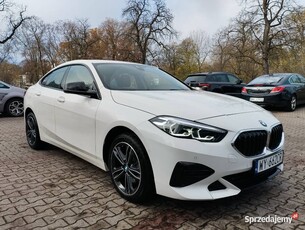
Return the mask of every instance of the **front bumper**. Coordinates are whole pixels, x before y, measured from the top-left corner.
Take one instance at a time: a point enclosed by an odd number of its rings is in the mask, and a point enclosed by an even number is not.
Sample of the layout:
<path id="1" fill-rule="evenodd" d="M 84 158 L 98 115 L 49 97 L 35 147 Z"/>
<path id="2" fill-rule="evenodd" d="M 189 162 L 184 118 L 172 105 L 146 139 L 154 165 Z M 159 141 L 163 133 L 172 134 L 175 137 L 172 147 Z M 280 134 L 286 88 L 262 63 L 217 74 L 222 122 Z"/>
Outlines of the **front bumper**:
<path id="1" fill-rule="evenodd" d="M 282 135 L 282 140 L 278 147 L 273 151 L 265 148 L 262 154 L 254 157 L 245 157 L 232 146 L 232 142 L 238 134 L 238 131 L 234 131 L 227 128 L 229 131 L 226 137 L 220 143 L 206 143 L 193 140 L 177 138 L 170 136 L 157 128 L 148 122 L 139 127 L 142 134 L 142 140 L 147 151 L 152 165 L 155 182 L 156 192 L 161 195 L 177 199 L 188 200 L 209 200 L 227 197 L 237 195 L 244 187 L 242 181 L 247 181 L 247 177 L 252 182 L 248 186 L 246 182 L 246 187 L 264 181 L 279 171 L 283 171 L 283 163 L 263 173 L 256 175 L 253 173 L 253 161 L 264 156 L 267 156 L 283 149 L 284 145 L 284 135 Z M 191 183 L 181 183 L 179 186 L 179 180 L 175 179 L 178 184 L 172 183 L 175 169 L 181 162 L 189 164 L 197 165 L 197 172 L 193 172 L 195 177 L 200 178 Z M 184 175 L 184 171 L 180 172 L 182 182 L 189 175 Z M 203 170 L 205 174 L 200 177 L 198 171 Z M 217 118 L 213 121 L 217 123 Z M 249 129 L 253 129 L 253 126 L 249 127 Z M 202 165 L 201 169 L 198 165 Z M 255 128 L 262 128 L 257 126 Z"/>

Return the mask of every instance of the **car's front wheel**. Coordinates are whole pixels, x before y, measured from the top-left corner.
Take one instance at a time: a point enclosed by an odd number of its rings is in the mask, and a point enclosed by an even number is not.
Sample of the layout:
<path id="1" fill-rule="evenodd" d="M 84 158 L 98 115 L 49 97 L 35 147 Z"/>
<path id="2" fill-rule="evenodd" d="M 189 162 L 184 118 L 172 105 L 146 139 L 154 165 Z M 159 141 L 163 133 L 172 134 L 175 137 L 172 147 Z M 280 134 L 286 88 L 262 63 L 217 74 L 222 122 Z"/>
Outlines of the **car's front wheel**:
<path id="1" fill-rule="evenodd" d="M 121 134 L 114 139 L 111 145 L 109 152 L 109 162 L 108 164 L 110 171 L 112 181 L 116 189 L 122 197 L 129 201 L 137 203 L 146 201 L 151 198 L 155 191 L 153 178 L 151 166 L 146 152 L 143 146 L 136 136 L 132 134 Z"/>
<path id="2" fill-rule="evenodd" d="M 20 98 L 14 98 L 7 101 L 5 109 L 5 113 L 10 116 L 15 117 L 22 116 L 24 111 L 24 109 L 23 100 Z"/>
<path id="3" fill-rule="evenodd" d="M 38 126 L 37 121 L 35 116 L 33 112 L 31 112 L 26 115 L 26 135 L 27 141 L 30 147 L 37 150 L 37 149 L 41 149 L 43 142 L 41 141 Z"/>

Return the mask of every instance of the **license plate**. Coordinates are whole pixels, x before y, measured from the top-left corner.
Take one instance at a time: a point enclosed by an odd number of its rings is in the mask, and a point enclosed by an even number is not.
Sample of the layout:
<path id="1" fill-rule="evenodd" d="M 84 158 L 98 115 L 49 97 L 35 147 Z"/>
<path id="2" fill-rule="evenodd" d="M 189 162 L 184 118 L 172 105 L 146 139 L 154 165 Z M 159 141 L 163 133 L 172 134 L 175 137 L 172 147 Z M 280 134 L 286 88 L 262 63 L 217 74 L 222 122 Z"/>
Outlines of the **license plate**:
<path id="1" fill-rule="evenodd" d="M 281 151 L 274 154 L 273 155 L 258 159 L 254 160 L 255 173 L 259 173 L 264 171 L 281 164 L 283 161 L 283 159 L 284 151 Z"/>
<path id="2" fill-rule="evenodd" d="M 250 97 L 250 101 L 253 102 L 264 102 L 264 98 L 260 98 Z"/>

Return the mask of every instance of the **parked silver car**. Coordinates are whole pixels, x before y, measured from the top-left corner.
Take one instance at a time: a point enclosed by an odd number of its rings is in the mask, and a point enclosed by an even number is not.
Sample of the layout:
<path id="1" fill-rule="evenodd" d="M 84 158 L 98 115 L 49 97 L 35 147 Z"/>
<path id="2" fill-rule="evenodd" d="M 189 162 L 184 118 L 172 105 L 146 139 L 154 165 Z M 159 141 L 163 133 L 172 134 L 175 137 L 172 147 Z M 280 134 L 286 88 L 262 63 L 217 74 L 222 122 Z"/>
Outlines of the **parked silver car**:
<path id="1" fill-rule="evenodd" d="M 13 86 L 10 85 L 1 81 L 0 82 L 0 113 L 4 113 L 9 116 L 15 116 L 13 117 L 22 116 L 23 114 L 24 108 L 23 104 L 23 100 L 24 96 L 26 90 Z"/>

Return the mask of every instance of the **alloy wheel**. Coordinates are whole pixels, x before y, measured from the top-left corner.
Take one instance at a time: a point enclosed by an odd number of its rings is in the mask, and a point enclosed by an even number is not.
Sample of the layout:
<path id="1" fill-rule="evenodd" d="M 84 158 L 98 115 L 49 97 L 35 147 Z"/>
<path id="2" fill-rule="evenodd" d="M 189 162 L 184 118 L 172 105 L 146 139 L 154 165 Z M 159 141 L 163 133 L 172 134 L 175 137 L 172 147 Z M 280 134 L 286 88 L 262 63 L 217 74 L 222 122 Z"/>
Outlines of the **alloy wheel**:
<path id="1" fill-rule="evenodd" d="M 30 146 L 36 145 L 35 144 L 37 140 L 37 139 L 36 122 L 34 117 L 30 114 L 29 114 L 26 119 L 26 133 L 28 142 Z"/>
<path id="2" fill-rule="evenodd" d="M 297 100 L 295 96 L 292 96 L 291 101 L 291 109 L 293 112 L 296 108 L 297 102 Z"/>
<path id="3" fill-rule="evenodd" d="M 111 155 L 111 175 L 117 187 L 123 194 L 127 196 L 131 196 L 135 194 L 138 190 L 141 184 L 141 176 L 142 178 L 140 161 L 136 152 L 132 146 L 125 142 L 119 142 L 113 147 Z"/>
<path id="4" fill-rule="evenodd" d="M 20 100 L 15 100 L 11 102 L 8 107 L 9 114 L 13 116 L 21 116 L 23 113 L 24 109 L 23 102 Z"/>

